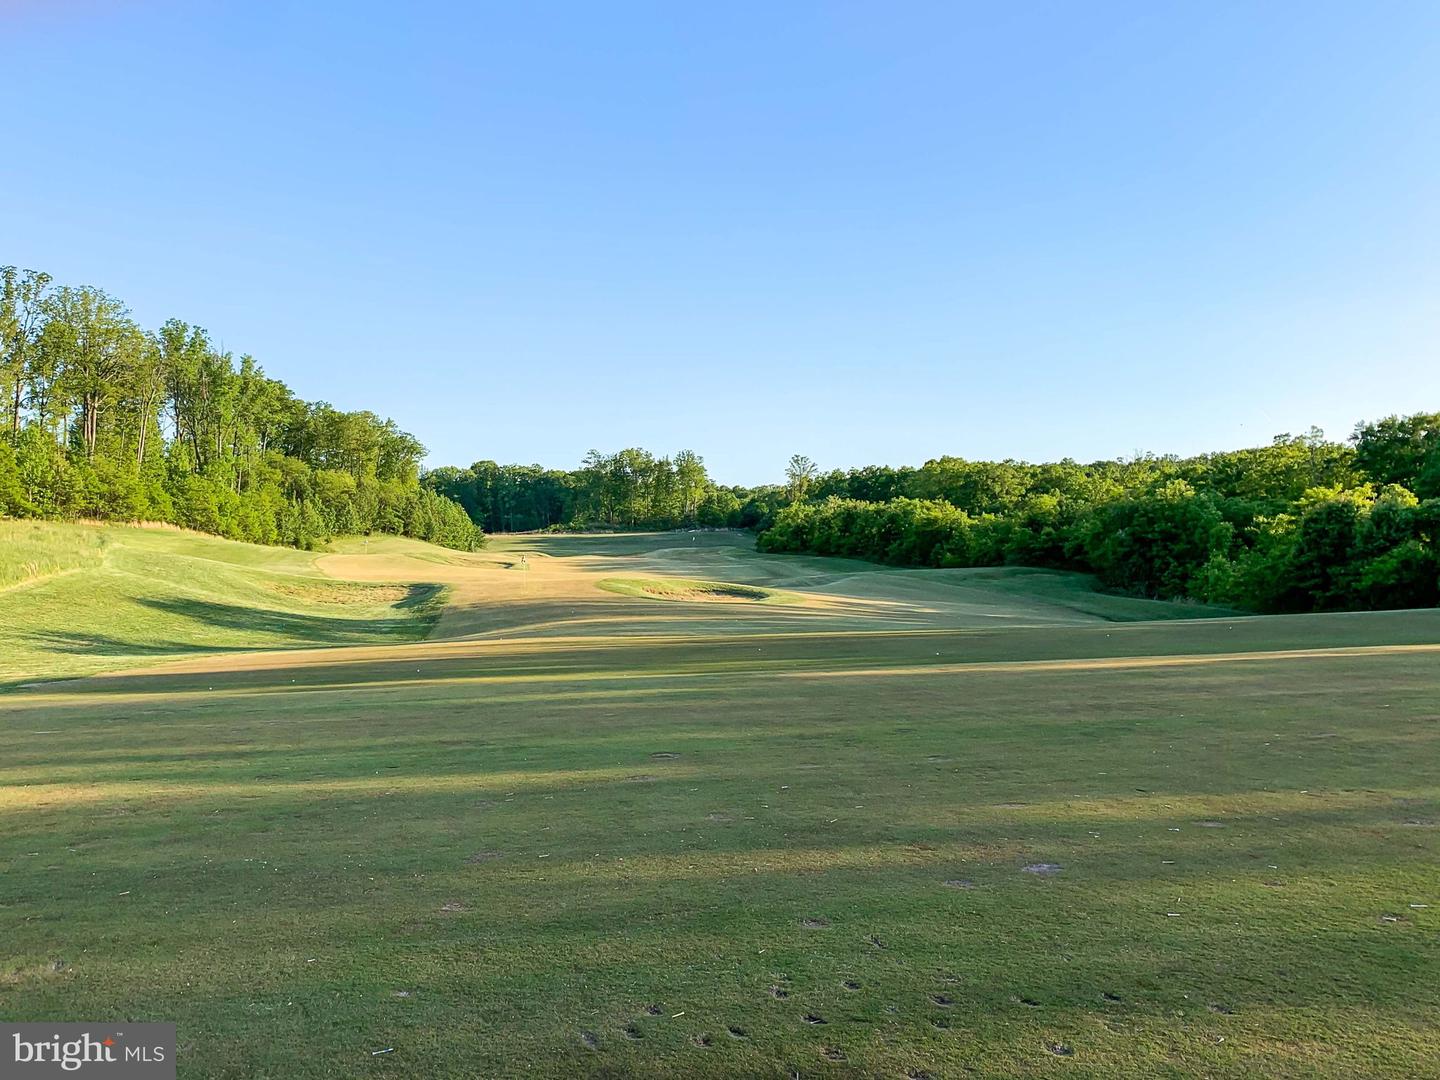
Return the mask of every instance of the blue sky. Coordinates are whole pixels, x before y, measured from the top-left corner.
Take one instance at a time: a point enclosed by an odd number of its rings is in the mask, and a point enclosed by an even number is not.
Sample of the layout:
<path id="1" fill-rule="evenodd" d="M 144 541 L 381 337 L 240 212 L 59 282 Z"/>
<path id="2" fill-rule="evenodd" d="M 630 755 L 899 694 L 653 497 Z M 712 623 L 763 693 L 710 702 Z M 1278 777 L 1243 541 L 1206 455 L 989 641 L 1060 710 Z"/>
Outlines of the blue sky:
<path id="1" fill-rule="evenodd" d="M 147 326 L 174 315 L 199 324 L 307 397 L 388 414 L 430 446 L 432 465 L 486 459 L 573 466 L 588 448 L 696 449 L 723 482 L 775 480 L 791 452 L 805 452 L 826 468 L 937 457 L 1091 458 L 1252 445 L 1315 423 L 1342 437 L 1358 419 L 1440 407 L 1440 5 L 1385 3 L 445 3 L 0 0 L 0 62 L 9 91 L 0 161 L 0 259 L 115 292 Z"/>

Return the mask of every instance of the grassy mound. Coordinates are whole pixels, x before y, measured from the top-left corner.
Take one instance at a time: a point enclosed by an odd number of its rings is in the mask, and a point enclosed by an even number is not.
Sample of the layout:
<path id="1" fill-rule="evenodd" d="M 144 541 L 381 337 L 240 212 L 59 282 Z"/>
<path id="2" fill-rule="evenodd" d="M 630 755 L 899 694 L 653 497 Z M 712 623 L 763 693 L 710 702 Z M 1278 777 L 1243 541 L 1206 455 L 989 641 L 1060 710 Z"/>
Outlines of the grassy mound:
<path id="1" fill-rule="evenodd" d="M 715 601 L 773 603 L 796 603 L 799 597 L 776 590 L 741 584 L 681 578 L 606 578 L 595 582 L 599 588 L 623 595 L 673 601 Z"/>
<path id="2" fill-rule="evenodd" d="M 314 553 L 239 543 L 173 529 L 0 520 L 0 574 L 7 616 L 0 625 L 0 685 L 69 677 L 203 653 L 422 640 L 437 617 L 442 602 L 438 586 L 358 584 L 327 579 L 316 569 Z"/>

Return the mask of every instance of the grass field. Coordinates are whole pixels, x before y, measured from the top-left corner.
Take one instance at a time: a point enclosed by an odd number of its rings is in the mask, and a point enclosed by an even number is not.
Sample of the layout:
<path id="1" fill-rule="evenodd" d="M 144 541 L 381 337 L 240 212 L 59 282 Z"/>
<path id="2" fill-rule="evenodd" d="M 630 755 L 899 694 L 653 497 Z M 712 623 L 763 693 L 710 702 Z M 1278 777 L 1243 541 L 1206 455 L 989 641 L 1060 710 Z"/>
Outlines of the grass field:
<path id="1" fill-rule="evenodd" d="M 1440 1043 L 1440 611 L 1262 618 L 1101 595 L 1084 578 L 1038 571 L 918 571 L 756 554 L 734 533 L 498 539 L 474 556 L 401 540 L 350 541 L 320 558 L 177 534 L 104 529 L 57 546 L 58 575 L 5 593 L 4 658 L 13 686 L 0 699 L 0 1015 L 8 1019 L 164 1019 L 179 1022 L 182 1077 L 466 1077 L 1437 1076 Z M 317 612 L 305 587 L 444 586 L 448 603 L 427 640 L 403 643 L 424 621 L 333 613 L 367 638 L 283 636 L 225 643 L 281 650 L 196 652 L 158 667 L 35 686 L 33 679 L 87 669 L 57 634 L 121 639 L 114 661 L 162 660 L 205 636 L 182 637 L 177 610 L 114 627 L 111 602 L 77 588 L 90 575 L 133 598 L 225 588 L 224 609 Z M 696 582 L 785 593 L 787 604 L 693 595 Z M 599 587 L 614 579 L 688 583 L 661 591 Z M 77 581 L 60 623 L 50 590 Z"/>
<path id="2" fill-rule="evenodd" d="M 438 616 L 442 598 L 435 584 L 338 582 L 319 571 L 314 554 L 290 549 L 236 543 L 174 529 L 0 521 L 0 601 L 6 616 L 0 623 L 0 686 L 86 674 L 186 655 L 322 645 L 415 641 L 424 638 Z"/>

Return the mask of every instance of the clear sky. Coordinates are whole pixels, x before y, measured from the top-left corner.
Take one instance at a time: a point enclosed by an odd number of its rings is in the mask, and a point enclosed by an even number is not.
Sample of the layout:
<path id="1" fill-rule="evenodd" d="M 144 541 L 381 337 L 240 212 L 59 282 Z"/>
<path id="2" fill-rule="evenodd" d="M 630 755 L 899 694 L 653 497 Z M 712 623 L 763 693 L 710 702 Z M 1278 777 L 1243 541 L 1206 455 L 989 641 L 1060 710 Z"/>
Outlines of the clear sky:
<path id="1" fill-rule="evenodd" d="M 0 261 L 46 269 L 62 283 L 99 285 L 123 298 L 146 326 L 174 316 L 199 324 L 308 398 L 389 414 L 431 448 L 431 465 L 487 459 L 573 466 L 588 448 L 697 449 L 722 483 L 775 480 L 794 451 L 831 468 L 937 457 L 1077 459 L 1248 446 L 1315 424 L 1344 437 L 1356 420 L 1440 406 L 1440 3 L 857 3 L 747 2 L 268 3 L 263 0 L 0 0 L 0 65 L 7 91 L 0 147 Z"/>

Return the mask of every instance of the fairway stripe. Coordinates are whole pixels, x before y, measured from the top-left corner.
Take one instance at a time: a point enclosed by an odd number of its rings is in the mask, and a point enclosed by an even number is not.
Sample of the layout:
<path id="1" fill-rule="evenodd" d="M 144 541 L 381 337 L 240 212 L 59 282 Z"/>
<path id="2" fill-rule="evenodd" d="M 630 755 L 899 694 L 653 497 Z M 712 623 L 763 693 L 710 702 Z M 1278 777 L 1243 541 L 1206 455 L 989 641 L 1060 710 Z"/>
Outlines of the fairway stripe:
<path id="1" fill-rule="evenodd" d="M 857 676 L 887 676 L 973 672 L 1008 672 L 1020 670 L 1114 670 L 1227 663 L 1339 658 L 1440 652 L 1440 644 L 1362 646 L 1325 649 L 1261 651 L 1238 653 L 1162 655 L 1113 658 L 1087 658 L 962 662 L 954 664 L 775 673 L 788 678 L 833 678 Z"/>

